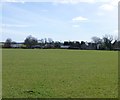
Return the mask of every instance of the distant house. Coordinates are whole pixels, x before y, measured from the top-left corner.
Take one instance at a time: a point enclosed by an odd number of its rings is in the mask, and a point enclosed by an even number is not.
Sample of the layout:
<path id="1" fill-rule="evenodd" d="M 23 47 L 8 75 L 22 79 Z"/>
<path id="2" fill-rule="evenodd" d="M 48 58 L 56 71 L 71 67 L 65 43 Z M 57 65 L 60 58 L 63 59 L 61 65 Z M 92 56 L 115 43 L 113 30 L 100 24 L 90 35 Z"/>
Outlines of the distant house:
<path id="1" fill-rule="evenodd" d="M 4 47 L 4 42 L 0 42 L 0 48 Z"/>
<path id="2" fill-rule="evenodd" d="M 41 48 L 45 49 L 54 48 L 54 44 L 48 43 L 46 44 Z"/>
<path id="3" fill-rule="evenodd" d="M 88 43 L 87 49 L 90 50 L 96 50 L 97 46 L 95 43 Z"/>
<path id="4" fill-rule="evenodd" d="M 97 45 L 96 49 L 99 50 L 101 49 L 101 44 L 97 44 Z"/>
<path id="5" fill-rule="evenodd" d="M 63 45 L 59 47 L 62 49 L 67 49 L 71 46 L 67 46 Z"/>
<path id="6" fill-rule="evenodd" d="M 112 45 L 113 50 L 120 50 L 120 41 L 115 41 Z"/>
<path id="7" fill-rule="evenodd" d="M 43 47 L 39 45 L 35 45 L 31 47 L 32 49 L 39 48 L 39 49 Z"/>
<path id="8" fill-rule="evenodd" d="M 87 49 L 87 45 L 85 44 L 81 44 L 81 49 L 84 49 L 82 50 Z"/>
<path id="9" fill-rule="evenodd" d="M 21 48 L 23 44 L 24 43 L 12 43 L 11 46 L 11 48 Z"/>

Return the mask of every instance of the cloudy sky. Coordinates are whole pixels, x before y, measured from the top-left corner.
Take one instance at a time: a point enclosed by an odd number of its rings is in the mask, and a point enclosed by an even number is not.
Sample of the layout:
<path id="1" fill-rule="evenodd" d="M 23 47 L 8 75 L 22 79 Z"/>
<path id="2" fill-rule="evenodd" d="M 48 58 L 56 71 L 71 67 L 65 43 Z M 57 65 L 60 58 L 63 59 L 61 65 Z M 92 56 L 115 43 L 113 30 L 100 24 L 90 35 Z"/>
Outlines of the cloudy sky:
<path id="1" fill-rule="evenodd" d="M 0 41 L 4 41 L 8 38 L 10 38 L 15 41 L 22 41 L 29 35 L 31 35 L 38 38 L 38 39 L 45 38 L 51 38 L 54 40 L 62 41 L 66 40 L 91 41 L 91 37 L 96 36 L 101 37 L 101 38 L 106 34 L 110 34 L 116 37 L 118 33 L 118 0 L 44 0 L 44 2 L 40 0 L 34 0 L 34 3 L 33 0 L 22 0 L 3 0 L 1 4 L 0 5 L 0 18 L 2 22 L 0 30 L 0 34 L 2 34 L 2 39 L 1 37 Z"/>

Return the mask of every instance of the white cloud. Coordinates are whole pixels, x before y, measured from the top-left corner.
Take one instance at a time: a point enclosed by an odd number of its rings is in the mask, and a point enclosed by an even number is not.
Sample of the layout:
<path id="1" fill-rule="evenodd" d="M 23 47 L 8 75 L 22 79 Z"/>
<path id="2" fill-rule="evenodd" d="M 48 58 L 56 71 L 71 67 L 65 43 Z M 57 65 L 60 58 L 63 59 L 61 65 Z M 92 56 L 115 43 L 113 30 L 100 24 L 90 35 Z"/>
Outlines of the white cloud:
<path id="1" fill-rule="evenodd" d="M 54 4 L 55 3 L 68 4 L 76 4 L 82 2 L 91 3 L 95 3 L 96 0 L 53 0 Z"/>
<path id="2" fill-rule="evenodd" d="M 118 31 L 119 30 L 114 30 L 111 35 L 113 36 L 115 40 L 119 38 Z"/>
<path id="3" fill-rule="evenodd" d="M 115 41 L 116 39 L 120 40 L 120 34 L 119 34 L 117 29 L 115 30 L 114 30 L 112 35 L 115 37 Z"/>
<path id="4" fill-rule="evenodd" d="M 111 0 L 106 3 L 103 4 L 98 8 L 105 11 L 112 11 L 116 8 L 117 8 L 119 0 Z"/>
<path id="5" fill-rule="evenodd" d="M 75 4 L 83 2 L 86 3 L 95 3 L 99 2 L 110 3 L 111 1 L 111 4 L 116 5 L 116 1 L 118 3 L 119 0 L 0 0 L 3 2 L 18 2 L 22 3 L 29 2 L 51 2 L 55 3 L 68 4 Z"/>
<path id="6" fill-rule="evenodd" d="M 99 16 L 103 16 L 105 14 L 102 12 L 98 12 L 97 15 Z"/>
<path id="7" fill-rule="evenodd" d="M 76 17 L 71 20 L 75 22 L 87 21 L 88 19 L 84 17 L 80 16 L 78 17 Z"/>
<path id="8" fill-rule="evenodd" d="M 111 14 L 111 16 L 117 16 L 118 8 L 118 3 L 120 0 L 109 0 L 106 2 L 102 3 L 99 7 L 97 12 L 96 15 L 101 16 L 108 15 L 106 14 Z"/>
<path id="9" fill-rule="evenodd" d="M 40 11 L 44 12 L 48 12 L 48 10 L 44 9 Z"/>
<path id="10" fill-rule="evenodd" d="M 31 26 L 29 25 L 17 24 L 2 24 L 2 27 L 18 27 L 21 28 L 19 27 L 23 28 Z"/>
<path id="11" fill-rule="evenodd" d="M 2 2 L 10 2 L 17 3 L 15 2 L 21 3 L 25 3 L 25 0 L 2 0 Z"/>
<path id="12" fill-rule="evenodd" d="M 118 30 L 114 30 L 114 32 L 113 30 L 114 34 L 118 35 Z"/>
<path id="13" fill-rule="evenodd" d="M 107 11 L 112 11 L 114 8 L 114 6 L 110 4 L 104 4 L 100 6 L 100 9 Z"/>
<path id="14" fill-rule="evenodd" d="M 112 0 L 0 0 L 3 2 L 24 2 L 22 3 L 29 2 L 51 2 L 56 3 L 69 4 L 67 3 L 71 4 L 75 4 L 83 2 L 87 3 L 91 3 L 102 2 L 110 2 Z"/>
<path id="15" fill-rule="evenodd" d="M 118 6 L 118 3 L 120 0 L 111 0 L 113 1 L 109 3 L 114 6 Z"/>
<path id="16" fill-rule="evenodd" d="M 111 3 L 112 5 L 116 5 L 117 4 L 119 0 L 52 0 L 52 2 L 56 3 L 69 4 L 67 3 L 71 4 L 75 4 L 83 2 L 86 3 L 99 3 L 97 2 L 106 3 Z M 48 1 L 49 1 L 50 0 L 48 0 Z"/>
<path id="17" fill-rule="evenodd" d="M 72 27 L 76 27 L 75 28 L 79 27 L 79 25 L 72 25 Z"/>

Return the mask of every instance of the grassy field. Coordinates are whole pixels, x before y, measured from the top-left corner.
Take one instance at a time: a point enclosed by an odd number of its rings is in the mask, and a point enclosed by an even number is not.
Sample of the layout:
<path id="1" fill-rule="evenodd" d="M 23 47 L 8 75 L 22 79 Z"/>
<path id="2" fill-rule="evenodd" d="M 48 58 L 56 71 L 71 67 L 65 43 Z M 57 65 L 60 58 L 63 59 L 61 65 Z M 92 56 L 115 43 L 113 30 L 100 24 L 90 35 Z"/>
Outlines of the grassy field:
<path id="1" fill-rule="evenodd" d="M 35 49 L 37 50 L 29 49 L 3 49 L 3 82 L 3 98 L 112 98 L 117 97 L 117 93 L 118 89 L 117 87 L 118 79 L 118 59 L 117 61 L 118 52 L 114 51 L 99 51 L 71 50 L 62 50 L 54 49 L 56 50 L 50 49 Z"/>

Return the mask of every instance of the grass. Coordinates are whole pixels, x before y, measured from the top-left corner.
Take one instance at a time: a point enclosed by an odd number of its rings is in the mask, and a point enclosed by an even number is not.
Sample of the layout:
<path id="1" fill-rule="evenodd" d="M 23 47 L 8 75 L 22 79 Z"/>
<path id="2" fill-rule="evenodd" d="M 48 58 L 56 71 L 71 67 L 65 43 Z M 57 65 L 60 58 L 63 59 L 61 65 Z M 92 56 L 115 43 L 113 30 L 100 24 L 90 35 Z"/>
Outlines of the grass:
<path id="1" fill-rule="evenodd" d="M 2 93 L 3 98 L 115 98 L 119 95 L 117 93 L 118 89 L 117 85 L 118 81 L 118 59 L 117 61 L 118 52 L 112 51 L 101 51 L 72 50 L 46 49 L 34 49 L 36 50 L 30 49 L 3 49 L 3 66 L 2 70 L 3 78 L 3 95 Z"/>

